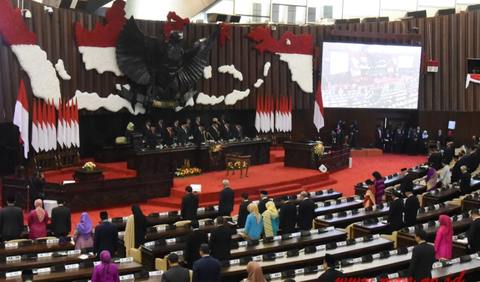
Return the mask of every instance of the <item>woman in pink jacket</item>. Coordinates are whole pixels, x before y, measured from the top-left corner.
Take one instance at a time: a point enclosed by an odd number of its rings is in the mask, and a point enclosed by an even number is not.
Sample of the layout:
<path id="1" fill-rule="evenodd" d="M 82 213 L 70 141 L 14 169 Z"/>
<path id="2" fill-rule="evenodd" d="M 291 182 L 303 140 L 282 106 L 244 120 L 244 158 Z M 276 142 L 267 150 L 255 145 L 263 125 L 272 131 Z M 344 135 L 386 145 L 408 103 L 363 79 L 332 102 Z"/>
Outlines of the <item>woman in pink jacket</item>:
<path id="1" fill-rule="evenodd" d="M 451 218 L 445 215 L 440 215 L 439 220 L 441 225 L 439 229 L 436 234 L 436 238 L 434 243 L 436 254 L 436 259 L 450 259 L 452 256 L 453 232 L 453 230 Z"/>

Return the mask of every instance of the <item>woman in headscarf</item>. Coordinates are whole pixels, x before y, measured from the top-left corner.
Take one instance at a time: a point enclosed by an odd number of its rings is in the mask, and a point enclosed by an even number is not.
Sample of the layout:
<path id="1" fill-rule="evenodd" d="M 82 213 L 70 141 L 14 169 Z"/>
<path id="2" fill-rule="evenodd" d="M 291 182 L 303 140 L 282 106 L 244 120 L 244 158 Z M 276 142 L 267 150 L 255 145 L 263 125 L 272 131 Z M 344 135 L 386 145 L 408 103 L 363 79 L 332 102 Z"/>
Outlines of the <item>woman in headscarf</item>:
<path id="1" fill-rule="evenodd" d="M 100 255 L 101 264 L 95 266 L 93 275 L 92 276 L 91 282 L 119 282 L 119 274 L 118 267 L 115 263 L 111 263 L 111 256 L 109 252 L 107 251 L 102 251 Z"/>
<path id="2" fill-rule="evenodd" d="M 244 231 L 244 237 L 248 240 L 258 240 L 260 236 L 263 229 L 263 222 L 262 217 L 259 213 L 257 204 L 252 203 L 248 205 L 247 209 L 250 213 L 247 217 L 245 226 Z"/>
<path id="3" fill-rule="evenodd" d="M 253 261 L 250 261 L 247 265 L 247 270 L 248 278 L 244 281 L 249 282 L 266 282 L 263 272 L 260 266 L 257 262 Z"/>
<path id="4" fill-rule="evenodd" d="M 428 151 L 428 147 L 427 149 L 428 143 L 428 138 L 429 136 L 427 130 L 424 130 L 422 134 L 422 145 L 421 152 L 423 155 L 427 155 Z"/>
<path id="5" fill-rule="evenodd" d="M 75 249 L 78 250 L 86 248 L 92 248 L 94 243 L 93 224 L 88 214 L 89 213 L 84 212 L 81 216 L 81 220 L 80 223 L 78 223 L 74 232 L 73 239 L 75 243 Z"/>
<path id="6" fill-rule="evenodd" d="M 436 259 L 449 259 L 452 257 L 453 235 L 453 230 L 451 218 L 445 215 L 440 215 L 439 220 L 441 225 L 439 229 L 436 234 L 436 237 L 434 245 L 436 253 Z"/>
<path id="7" fill-rule="evenodd" d="M 376 191 L 373 185 L 375 183 L 371 180 L 369 179 L 365 181 L 368 187 L 368 189 L 365 195 L 365 198 L 363 202 L 365 208 L 372 206 L 376 204 Z"/>
<path id="8" fill-rule="evenodd" d="M 277 210 L 275 204 L 271 201 L 270 201 L 266 203 L 266 209 L 264 213 L 262 215 L 263 219 L 264 231 L 265 237 L 272 237 L 277 236 L 277 232 L 279 224 L 279 219 Z"/>
<path id="9" fill-rule="evenodd" d="M 145 243 L 145 239 L 147 231 L 146 218 L 142 211 L 138 205 L 139 204 L 132 204 L 132 215 L 130 215 L 127 221 L 124 238 L 124 245 L 126 249 L 127 257 L 130 255 L 130 248 L 138 248 Z"/>
<path id="10" fill-rule="evenodd" d="M 43 202 L 41 199 L 37 199 L 34 203 L 35 209 L 31 211 L 28 216 L 29 235 L 29 239 L 34 240 L 38 238 L 45 237 L 47 236 L 46 226 L 49 220 L 48 212 L 43 209 Z"/>
<path id="11" fill-rule="evenodd" d="M 376 171 L 372 173 L 372 175 L 375 179 L 373 186 L 376 192 L 375 197 L 375 201 L 377 204 L 381 204 L 383 200 L 383 197 L 385 193 L 385 186 L 384 181 L 381 175 L 378 171 Z"/>
<path id="12" fill-rule="evenodd" d="M 427 187 L 427 191 L 433 190 L 437 188 L 438 177 L 439 177 L 438 173 L 433 167 L 433 163 L 429 163 L 428 166 L 429 169 L 427 175 L 425 179 Z"/>

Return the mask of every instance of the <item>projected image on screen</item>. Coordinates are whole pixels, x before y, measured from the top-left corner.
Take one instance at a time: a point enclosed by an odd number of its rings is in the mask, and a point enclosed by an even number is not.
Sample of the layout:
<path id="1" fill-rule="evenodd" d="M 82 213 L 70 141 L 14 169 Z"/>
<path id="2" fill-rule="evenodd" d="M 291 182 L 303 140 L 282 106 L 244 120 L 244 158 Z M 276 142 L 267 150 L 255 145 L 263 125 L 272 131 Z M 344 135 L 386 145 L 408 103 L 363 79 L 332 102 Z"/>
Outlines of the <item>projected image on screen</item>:
<path id="1" fill-rule="evenodd" d="M 380 45 L 349 43 L 336 43 L 324 42 L 323 47 L 322 78 L 321 84 L 324 106 L 336 108 L 381 108 L 404 109 L 417 109 L 419 76 L 421 57 L 421 46 L 402 46 Z"/>

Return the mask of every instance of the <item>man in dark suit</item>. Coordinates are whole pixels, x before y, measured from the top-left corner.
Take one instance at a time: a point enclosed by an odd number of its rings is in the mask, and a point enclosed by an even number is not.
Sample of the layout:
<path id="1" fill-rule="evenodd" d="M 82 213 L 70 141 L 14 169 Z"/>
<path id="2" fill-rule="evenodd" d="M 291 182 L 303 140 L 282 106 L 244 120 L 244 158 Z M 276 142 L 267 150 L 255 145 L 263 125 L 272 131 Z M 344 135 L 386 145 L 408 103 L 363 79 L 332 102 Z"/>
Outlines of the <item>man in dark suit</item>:
<path id="1" fill-rule="evenodd" d="M 270 199 L 268 197 L 268 191 L 262 190 L 261 193 L 260 198 L 261 198 L 258 205 L 259 213 L 262 214 L 265 212 L 266 208 L 266 203 L 270 201 Z"/>
<path id="2" fill-rule="evenodd" d="M 230 127 L 230 123 L 228 121 L 224 124 L 220 125 L 220 136 L 222 140 L 230 140 L 232 136 L 231 130 Z"/>
<path id="3" fill-rule="evenodd" d="M 436 137 L 435 136 L 435 140 L 439 148 L 440 149 L 444 147 L 445 145 L 445 137 L 442 133 L 442 130 L 438 130 L 438 133 Z"/>
<path id="4" fill-rule="evenodd" d="M 455 155 L 454 146 L 453 142 L 449 142 L 448 141 L 447 146 L 444 152 L 443 157 L 445 159 L 450 163 L 454 156 Z"/>
<path id="5" fill-rule="evenodd" d="M 239 207 L 239 212 L 237 222 L 237 224 L 239 228 L 243 228 L 245 227 L 246 219 L 249 213 L 248 209 L 247 209 L 250 202 L 248 199 L 248 194 L 246 193 L 242 193 L 241 198 L 242 202 Z"/>
<path id="6" fill-rule="evenodd" d="M 179 130 L 180 130 L 180 126 L 181 127 L 178 119 L 176 119 L 173 124 L 172 126 L 172 130 L 175 136 L 177 135 Z"/>
<path id="7" fill-rule="evenodd" d="M 336 260 L 334 256 L 330 254 L 326 254 L 325 256 L 324 263 L 324 268 L 325 270 L 323 274 L 318 277 L 318 282 L 332 282 L 337 281 L 337 278 L 345 278 L 344 273 L 335 269 Z"/>
<path id="8" fill-rule="evenodd" d="M 377 125 L 375 133 L 375 147 L 379 149 L 383 150 L 383 135 L 382 130 L 380 125 Z"/>
<path id="9" fill-rule="evenodd" d="M 234 191 L 229 186 L 229 181 L 227 180 L 223 180 L 222 184 L 224 188 L 220 193 L 219 206 L 218 210 L 220 216 L 230 216 L 234 206 Z"/>
<path id="10" fill-rule="evenodd" d="M 193 131 L 194 143 L 198 145 L 205 141 L 204 132 L 204 127 L 202 126 L 194 126 Z"/>
<path id="11" fill-rule="evenodd" d="M 415 240 L 417 243 L 412 252 L 412 257 L 410 262 L 410 266 L 408 272 L 408 277 L 410 277 L 415 281 L 419 282 L 426 278 L 432 278 L 431 272 L 433 264 L 436 260 L 435 256 L 436 254 L 434 246 L 429 244 L 425 241 L 427 236 L 426 231 L 422 229 L 415 230 Z"/>
<path id="12" fill-rule="evenodd" d="M 45 176 L 44 178 L 44 173 L 40 171 L 34 171 L 32 176 L 29 180 L 30 187 L 29 192 L 30 190 L 30 210 L 31 210 L 35 209 L 34 202 L 38 199 L 44 200 L 45 198 L 45 194 L 44 187 L 46 183 Z"/>
<path id="13" fill-rule="evenodd" d="M 187 142 L 188 144 L 189 138 L 188 130 L 187 128 L 187 124 L 185 123 L 186 124 L 182 124 L 182 126 L 178 129 L 177 134 L 177 138 L 178 142 L 177 143 L 182 145 L 184 146 Z"/>
<path id="14" fill-rule="evenodd" d="M 2 238 L 2 241 L 6 242 L 11 240 L 20 239 L 24 224 L 24 219 L 22 209 L 18 207 L 15 207 L 15 196 L 7 196 L 7 207 L 3 208 L 0 213 L 0 234 Z"/>
<path id="15" fill-rule="evenodd" d="M 281 230 L 283 234 L 287 234 L 292 233 L 296 231 L 295 227 L 296 223 L 297 208 L 294 204 L 288 201 L 288 197 L 283 195 L 282 200 L 282 205 L 280 209 L 279 226 L 279 230 Z"/>
<path id="16" fill-rule="evenodd" d="M 396 132 L 394 132 L 393 141 L 393 149 L 394 153 L 399 154 L 403 153 L 402 152 L 403 136 L 401 127 L 398 127 Z"/>
<path id="17" fill-rule="evenodd" d="M 162 137 L 164 145 L 171 146 L 173 144 L 174 138 L 173 140 L 174 134 L 172 128 L 173 127 L 167 127 L 167 128 L 164 132 L 163 139 Z"/>
<path id="18" fill-rule="evenodd" d="M 460 194 L 463 195 L 469 194 L 471 189 L 470 184 L 471 186 L 471 173 L 467 171 L 467 167 L 464 165 L 460 167 L 462 173 L 460 181 Z"/>
<path id="19" fill-rule="evenodd" d="M 403 201 L 397 191 L 393 190 L 392 197 L 393 201 L 389 203 L 391 204 L 389 209 L 387 223 L 388 221 L 390 233 L 391 232 L 392 232 L 400 230 L 403 226 L 403 219 L 404 205 Z"/>
<path id="20" fill-rule="evenodd" d="M 105 211 L 100 212 L 100 217 L 101 221 L 100 224 L 95 227 L 94 238 L 94 247 L 93 245 L 95 255 L 99 256 L 102 251 L 106 250 L 110 252 L 111 257 L 114 257 L 117 251 L 118 239 L 118 231 L 117 226 L 113 224 L 108 221 L 108 213 Z"/>
<path id="21" fill-rule="evenodd" d="M 480 220 L 479 209 L 475 208 L 471 210 L 471 217 L 473 221 L 472 222 L 467 233 L 468 245 L 468 250 L 470 254 L 476 253 L 476 252 L 480 251 Z"/>
<path id="22" fill-rule="evenodd" d="M 51 222 L 51 226 L 50 228 L 54 236 L 58 237 L 66 237 L 71 231 L 71 213 L 70 208 L 64 206 L 66 200 L 60 199 L 56 201 L 58 202 L 58 206 L 52 209 Z"/>
<path id="23" fill-rule="evenodd" d="M 207 134 L 207 139 L 217 141 L 220 139 L 220 133 L 218 129 L 218 123 L 215 122 L 214 121 L 208 131 L 209 134 Z"/>
<path id="24" fill-rule="evenodd" d="M 238 140 L 243 140 L 245 137 L 242 126 L 237 124 L 233 133 L 234 136 L 233 137 Z"/>
<path id="25" fill-rule="evenodd" d="M 151 124 L 151 120 L 148 119 L 146 122 L 146 123 L 142 128 L 142 132 L 141 130 L 144 139 L 146 139 L 148 134 L 148 131 L 150 131 Z"/>
<path id="26" fill-rule="evenodd" d="M 182 219 L 186 220 L 190 220 L 198 218 L 197 217 L 198 204 L 199 204 L 198 196 L 193 193 L 193 190 L 191 186 L 188 186 L 185 188 L 186 194 L 182 199 L 181 208 L 181 215 Z"/>
<path id="27" fill-rule="evenodd" d="M 188 118 L 187 117 L 186 122 L 188 135 L 189 137 L 193 135 L 193 126 L 190 119 Z"/>
<path id="28" fill-rule="evenodd" d="M 217 227 L 211 231 L 210 239 L 209 244 L 211 251 L 211 256 L 220 261 L 229 259 L 231 254 L 231 250 L 232 236 L 231 230 L 227 227 L 224 226 L 224 219 L 222 216 L 218 216 L 216 220 Z"/>
<path id="29" fill-rule="evenodd" d="M 303 191 L 300 195 L 300 199 L 301 201 L 299 205 L 298 204 L 298 209 L 297 222 L 299 230 L 308 230 L 312 229 L 312 223 L 314 218 L 315 206 L 315 202 L 308 198 L 310 194 L 305 191 Z"/>
<path id="30" fill-rule="evenodd" d="M 202 244 L 200 247 L 200 254 L 202 258 L 194 263 L 193 268 L 193 277 L 192 282 L 220 282 L 221 270 L 221 265 L 219 261 L 209 255 L 210 253 L 209 244 Z"/>
<path id="31" fill-rule="evenodd" d="M 439 152 L 437 148 L 435 148 L 430 150 L 431 154 L 429 158 L 428 157 L 428 162 L 433 164 L 433 168 L 438 171 L 439 170 L 442 168 L 442 154 L 440 153 Z"/>
<path id="32" fill-rule="evenodd" d="M 405 211 L 404 218 L 405 226 L 412 226 L 416 224 L 417 222 L 417 217 L 420 206 L 418 198 L 411 192 L 407 192 L 407 198 L 405 202 Z"/>
<path id="33" fill-rule="evenodd" d="M 401 195 L 402 197 L 406 197 L 406 193 L 409 192 L 413 192 L 413 176 L 409 174 L 407 168 L 402 168 L 401 171 L 403 177 L 401 181 L 400 186 Z"/>
<path id="34" fill-rule="evenodd" d="M 186 247 L 184 255 L 184 261 L 187 268 L 192 269 L 194 262 L 200 259 L 201 257 L 198 250 L 199 250 L 201 244 L 208 243 L 208 234 L 204 231 L 199 230 L 199 224 L 197 220 L 192 220 L 191 223 L 192 232 L 188 233 L 186 241 Z"/>
<path id="35" fill-rule="evenodd" d="M 157 144 L 157 138 L 156 127 L 155 125 L 151 125 L 150 128 L 151 129 L 147 132 L 146 141 L 145 143 L 149 149 L 153 150 L 156 148 Z"/>
<path id="36" fill-rule="evenodd" d="M 171 253 L 168 257 L 169 270 L 165 273 L 162 276 L 162 282 L 190 282 L 190 272 L 188 269 L 184 268 L 179 265 L 179 259 L 177 254 L 173 253 Z"/>

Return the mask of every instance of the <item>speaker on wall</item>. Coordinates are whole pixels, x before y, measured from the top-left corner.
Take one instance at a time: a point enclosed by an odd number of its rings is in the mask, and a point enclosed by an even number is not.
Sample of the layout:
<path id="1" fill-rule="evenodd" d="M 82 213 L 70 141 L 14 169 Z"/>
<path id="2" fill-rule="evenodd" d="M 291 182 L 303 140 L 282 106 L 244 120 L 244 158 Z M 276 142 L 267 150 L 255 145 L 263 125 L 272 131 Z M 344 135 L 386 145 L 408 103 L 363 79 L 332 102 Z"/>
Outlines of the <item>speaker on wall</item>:
<path id="1" fill-rule="evenodd" d="M 351 19 L 347 19 L 347 23 L 350 24 L 355 24 L 360 23 L 360 19 L 358 18 L 355 18 Z"/>
<path id="2" fill-rule="evenodd" d="M 347 20 L 345 19 L 336 19 L 334 22 L 335 25 L 340 24 L 346 24 L 347 22 Z"/>
<path id="3" fill-rule="evenodd" d="M 456 12 L 455 8 L 452 8 L 448 9 L 441 9 L 436 12 L 435 17 L 439 16 L 455 14 Z"/>
<path id="4" fill-rule="evenodd" d="M 422 18 L 426 18 L 427 16 L 426 10 L 420 10 L 422 11 L 417 11 L 407 12 L 405 15 L 405 17 Z"/>
<path id="5" fill-rule="evenodd" d="M 474 4 L 476 5 L 471 5 L 467 6 L 466 10 L 464 11 L 469 12 L 479 10 L 480 10 L 480 4 Z"/>

